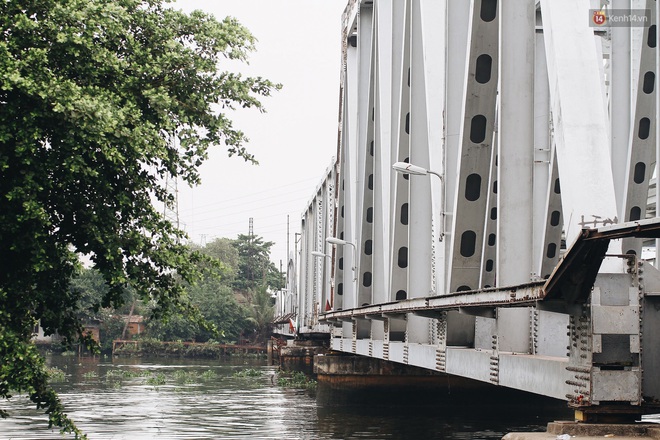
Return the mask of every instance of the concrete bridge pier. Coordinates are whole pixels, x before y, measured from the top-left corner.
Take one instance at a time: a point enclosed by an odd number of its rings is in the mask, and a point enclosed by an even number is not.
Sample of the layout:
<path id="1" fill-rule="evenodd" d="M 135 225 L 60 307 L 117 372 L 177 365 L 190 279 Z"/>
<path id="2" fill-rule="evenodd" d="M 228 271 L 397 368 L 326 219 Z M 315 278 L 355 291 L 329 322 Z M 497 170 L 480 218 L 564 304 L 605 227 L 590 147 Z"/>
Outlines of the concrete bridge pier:
<path id="1" fill-rule="evenodd" d="M 347 389 L 356 390 L 368 388 L 397 387 L 430 387 L 446 389 L 457 383 L 451 376 L 430 370 L 412 366 L 390 362 L 380 359 L 333 352 L 321 354 L 314 357 L 314 372 L 320 385 L 325 384 L 337 389 Z M 468 382 L 459 378 L 459 382 Z"/>
<path id="2" fill-rule="evenodd" d="M 533 433 L 510 433 L 503 437 L 503 440 L 554 440 L 559 439 L 586 440 L 608 438 L 615 438 L 619 440 L 641 440 L 660 439 L 660 426 L 651 424 L 586 424 L 575 422 L 554 422 L 548 424 L 547 431 L 542 433 L 537 432 Z"/>
<path id="3" fill-rule="evenodd" d="M 286 345 L 279 348 L 279 366 L 284 371 L 300 371 L 310 375 L 314 373 L 315 357 L 328 351 L 328 340 L 306 339 L 308 340 L 289 340 Z"/>

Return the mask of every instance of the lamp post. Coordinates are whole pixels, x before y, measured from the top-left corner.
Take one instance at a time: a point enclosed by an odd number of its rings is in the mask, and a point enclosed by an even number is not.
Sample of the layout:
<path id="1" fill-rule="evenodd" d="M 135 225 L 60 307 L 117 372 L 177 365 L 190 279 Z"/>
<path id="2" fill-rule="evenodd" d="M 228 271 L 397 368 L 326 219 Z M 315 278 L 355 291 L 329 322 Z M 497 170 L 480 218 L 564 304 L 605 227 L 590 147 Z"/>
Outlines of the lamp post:
<path id="1" fill-rule="evenodd" d="M 440 179 L 441 187 L 444 182 L 443 176 L 435 171 L 429 170 L 413 164 L 405 162 L 397 162 L 392 165 L 393 169 L 398 172 L 403 174 L 416 175 L 432 175 L 436 176 Z M 445 233 L 444 217 L 445 213 L 444 210 L 441 212 L 442 216 L 442 220 L 440 226 L 441 229 L 440 234 L 439 241 L 443 241 Z M 444 196 L 442 201 L 441 208 L 444 204 Z"/>
<path id="2" fill-rule="evenodd" d="M 351 242 L 347 241 L 334 237 L 327 237 L 326 242 L 331 244 L 344 246 L 348 245 L 352 247 L 353 257 L 353 261 L 354 265 L 351 268 L 353 272 L 354 276 L 353 281 L 357 281 L 357 259 L 356 255 L 357 251 L 355 244 Z"/>
<path id="3" fill-rule="evenodd" d="M 419 175 L 426 175 L 430 174 L 434 175 L 443 180 L 442 175 L 436 172 L 405 162 L 397 162 L 392 165 L 392 168 L 396 171 L 404 174 Z"/>
<path id="4" fill-rule="evenodd" d="M 321 307 L 324 307 L 326 312 L 331 310 L 332 304 L 328 301 L 326 293 L 327 292 L 326 287 L 326 270 L 322 268 L 321 293 Z M 311 254 L 314 257 L 319 258 L 323 258 L 323 262 L 325 265 L 325 258 L 330 258 L 332 256 L 319 251 L 312 251 Z"/>

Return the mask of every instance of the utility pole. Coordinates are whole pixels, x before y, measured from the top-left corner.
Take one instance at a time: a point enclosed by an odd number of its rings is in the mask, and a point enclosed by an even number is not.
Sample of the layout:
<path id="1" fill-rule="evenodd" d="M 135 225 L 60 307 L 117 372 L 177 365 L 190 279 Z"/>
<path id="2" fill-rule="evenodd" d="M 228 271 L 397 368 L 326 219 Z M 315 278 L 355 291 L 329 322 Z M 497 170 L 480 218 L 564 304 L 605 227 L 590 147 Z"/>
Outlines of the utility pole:
<path id="1" fill-rule="evenodd" d="M 252 248 L 253 244 L 253 236 L 254 232 L 253 225 L 253 219 L 251 216 L 249 219 L 248 244 L 248 252 L 251 253 L 255 250 Z M 248 264 L 248 279 L 250 282 L 250 286 L 252 283 L 253 279 L 253 275 L 252 273 L 250 264 Z M 251 258 L 254 255 L 250 255 Z"/>

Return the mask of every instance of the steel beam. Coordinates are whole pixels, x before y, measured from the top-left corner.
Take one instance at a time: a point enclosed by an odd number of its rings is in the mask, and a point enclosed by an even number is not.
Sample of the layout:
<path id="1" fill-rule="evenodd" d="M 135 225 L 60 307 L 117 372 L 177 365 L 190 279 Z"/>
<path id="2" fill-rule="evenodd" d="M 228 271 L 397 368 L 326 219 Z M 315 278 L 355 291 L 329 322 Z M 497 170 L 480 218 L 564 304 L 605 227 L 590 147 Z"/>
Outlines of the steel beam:
<path id="1" fill-rule="evenodd" d="M 634 119 L 629 131 L 627 140 L 626 175 L 623 191 L 623 213 L 622 218 L 626 221 L 633 221 L 646 218 L 648 199 L 649 187 L 653 172 L 653 165 L 656 160 L 656 90 L 657 84 L 656 59 L 657 53 L 656 46 L 651 29 L 657 22 L 653 0 L 646 1 L 646 7 L 649 12 L 650 25 L 643 28 L 643 37 L 641 41 L 639 64 L 634 110 Z M 642 244 L 640 240 L 628 239 L 623 241 L 623 252 L 641 255 Z"/>
<path id="2" fill-rule="evenodd" d="M 497 185 L 497 251 L 496 282 L 500 285 L 512 285 L 529 281 L 532 276 L 533 210 L 534 113 L 535 7 L 534 0 L 508 0 L 499 2 L 500 33 L 498 118 L 497 179 L 490 184 Z M 530 308 L 498 309 L 496 325 L 497 351 L 502 352 L 531 353 L 531 324 L 532 312 Z M 498 380 L 501 385 L 505 377 L 500 373 Z"/>
<path id="3" fill-rule="evenodd" d="M 499 74 L 498 145 L 497 180 L 490 183 L 497 186 L 497 283 L 502 286 L 527 282 L 531 279 L 533 257 L 531 244 L 533 240 L 533 174 L 534 152 L 534 84 L 535 28 L 535 0 L 506 0 L 499 2 L 500 37 Z"/>
<path id="4" fill-rule="evenodd" d="M 607 119 L 602 106 L 603 101 L 598 59 L 594 50 L 594 34 L 587 21 L 589 6 L 588 1 L 564 0 L 540 0 L 547 60 L 555 140 L 557 147 L 558 168 L 562 189 L 562 200 L 566 238 L 571 243 L 584 227 L 595 227 L 618 222 L 610 157 Z"/>
<path id="5" fill-rule="evenodd" d="M 410 76 L 410 2 L 393 2 L 393 21 L 394 29 L 392 75 L 392 92 L 397 98 L 392 116 L 393 125 L 392 136 L 393 157 L 398 161 L 405 162 L 410 161 Z M 409 175 L 396 174 L 391 170 L 393 176 L 391 180 L 394 186 L 393 191 L 391 234 L 390 300 L 401 300 L 409 297 L 408 279 L 409 227 Z"/>
<path id="6" fill-rule="evenodd" d="M 374 5 L 374 111 L 375 115 L 374 126 L 374 197 L 373 232 L 376 239 L 373 244 L 373 280 L 372 299 L 374 303 L 389 302 L 390 242 L 390 191 L 391 155 L 391 135 L 390 131 L 391 107 L 392 20 L 392 7 L 391 0 L 381 1 Z M 384 327 L 382 321 L 373 321 L 371 325 L 371 334 L 373 339 L 384 339 Z"/>
<path id="7" fill-rule="evenodd" d="M 358 143 L 359 172 L 357 186 L 360 191 L 357 199 L 361 205 L 357 211 L 359 216 L 357 236 L 358 265 L 357 284 L 357 305 L 363 306 L 372 303 L 373 269 L 373 247 L 376 240 L 373 229 L 374 212 L 375 146 L 374 132 L 375 114 L 374 94 L 375 80 L 375 30 L 373 22 L 373 10 L 372 5 L 365 5 L 360 10 L 360 18 L 358 30 L 360 90 L 365 90 L 362 94 L 364 99 L 359 102 L 358 115 L 359 136 Z"/>
<path id="8" fill-rule="evenodd" d="M 465 92 L 466 61 L 469 47 L 469 27 L 472 5 L 470 1 L 446 1 L 446 59 L 444 69 L 446 73 L 444 123 L 445 127 L 444 172 L 443 191 L 444 205 L 441 209 L 441 225 L 445 252 L 443 264 L 446 273 L 444 283 L 439 285 L 437 292 L 450 292 L 449 273 L 453 249 L 451 245 L 452 235 L 451 231 L 455 216 L 454 209 L 457 184 L 457 177 L 461 140 L 461 128 L 463 124 L 463 103 Z"/>
<path id="9" fill-rule="evenodd" d="M 463 121 L 460 133 L 460 150 L 457 180 L 453 211 L 451 277 L 449 285 L 450 291 L 466 291 L 476 289 L 479 283 L 482 251 L 484 236 L 486 215 L 496 219 L 497 209 L 486 214 L 488 180 L 492 150 L 493 131 L 495 126 L 495 113 L 498 77 L 498 31 L 497 2 L 489 0 L 473 0 L 470 21 L 470 39 L 463 107 Z"/>
<path id="10" fill-rule="evenodd" d="M 612 26 L 609 30 L 610 39 L 609 76 L 609 120 L 611 147 L 611 161 L 619 218 L 624 219 L 624 196 L 626 189 L 626 181 L 629 175 L 626 165 L 629 154 L 629 143 L 631 128 L 631 89 L 632 85 L 631 74 L 631 26 Z M 631 8 L 631 0 L 612 0 L 610 6 L 612 10 L 625 10 Z"/>

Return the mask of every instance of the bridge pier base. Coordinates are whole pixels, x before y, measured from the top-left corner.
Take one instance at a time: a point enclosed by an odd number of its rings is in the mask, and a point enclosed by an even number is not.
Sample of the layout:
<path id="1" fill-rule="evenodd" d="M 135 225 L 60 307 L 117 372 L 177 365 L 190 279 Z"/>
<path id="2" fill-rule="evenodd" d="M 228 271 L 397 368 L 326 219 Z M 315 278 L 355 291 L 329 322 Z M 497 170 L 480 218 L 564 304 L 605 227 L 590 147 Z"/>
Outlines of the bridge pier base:
<path id="1" fill-rule="evenodd" d="M 476 389 L 485 385 L 471 380 L 421 368 L 364 356 L 349 355 L 333 352 L 326 354 L 315 356 L 314 363 L 314 371 L 318 382 L 336 389 L 350 389 L 406 387 L 408 389 L 416 387 L 450 391 L 453 388 L 467 388 Z"/>
<path id="2" fill-rule="evenodd" d="M 569 438 L 564 436 L 570 436 L 571 440 L 586 440 L 600 438 L 599 439 L 612 437 L 621 440 L 631 440 L 660 439 L 660 426 L 652 424 L 597 424 L 574 422 L 553 422 L 548 424 L 547 432 L 523 433 L 510 433 L 503 437 L 503 440 L 553 440 L 561 438 Z"/>
<path id="3" fill-rule="evenodd" d="M 288 342 L 287 346 L 282 346 L 279 350 L 279 364 L 281 369 L 285 371 L 300 371 L 310 375 L 314 373 L 314 360 L 315 356 L 324 353 L 328 350 L 327 346 L 327 342 L 320 340 L 295 340 Z"/>

